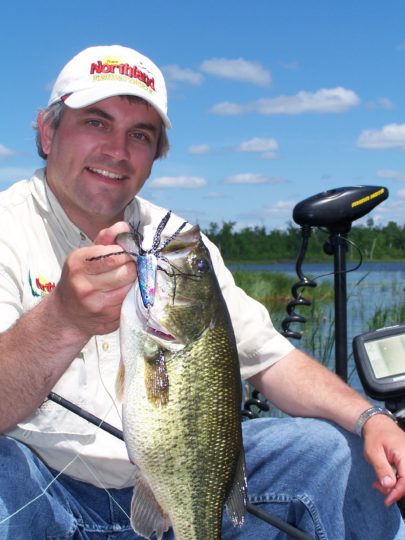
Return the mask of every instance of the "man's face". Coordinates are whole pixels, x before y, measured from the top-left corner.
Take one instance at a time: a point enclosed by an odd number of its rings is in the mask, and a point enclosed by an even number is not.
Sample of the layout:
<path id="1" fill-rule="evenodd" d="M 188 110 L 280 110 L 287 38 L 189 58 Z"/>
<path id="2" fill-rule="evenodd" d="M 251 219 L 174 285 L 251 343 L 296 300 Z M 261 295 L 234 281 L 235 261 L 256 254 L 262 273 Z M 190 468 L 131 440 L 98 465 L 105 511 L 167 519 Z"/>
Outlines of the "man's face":
<path id="1" fill-rule="evenodd" d="M 49 185 L 70 218 L 76 225 L 92 237 L 96 235 L 99 229 L 123 219 L 123 211 L 126 206 L 139 191 L 150 174 L 156 151 L 161 128 L 161 119 L 157 112 L 143 101 L 134 101 L 119 96 L 106 99 L 82 109 L 67 108 L 57 129 L 52 128 L 39 120 L 39 126 L 43 148 L 48 157 L 47 164 L 47 177 Z"/>

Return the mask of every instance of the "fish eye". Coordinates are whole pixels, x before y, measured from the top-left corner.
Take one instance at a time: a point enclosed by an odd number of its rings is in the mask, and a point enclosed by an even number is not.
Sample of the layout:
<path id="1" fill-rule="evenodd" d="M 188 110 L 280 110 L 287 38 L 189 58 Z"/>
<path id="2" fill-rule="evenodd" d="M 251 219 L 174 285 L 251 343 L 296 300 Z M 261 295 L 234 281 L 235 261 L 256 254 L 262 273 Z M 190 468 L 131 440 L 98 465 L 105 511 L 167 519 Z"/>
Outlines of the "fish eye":
<path id="1" fill-rule="evenodd" d="M 197 259 L 197 264 L 196 264 L 198 271 L 203 272 L 207 271 L 209 269 L 209 265 L 207 259 L 199 259 L 198 261 Z"/>

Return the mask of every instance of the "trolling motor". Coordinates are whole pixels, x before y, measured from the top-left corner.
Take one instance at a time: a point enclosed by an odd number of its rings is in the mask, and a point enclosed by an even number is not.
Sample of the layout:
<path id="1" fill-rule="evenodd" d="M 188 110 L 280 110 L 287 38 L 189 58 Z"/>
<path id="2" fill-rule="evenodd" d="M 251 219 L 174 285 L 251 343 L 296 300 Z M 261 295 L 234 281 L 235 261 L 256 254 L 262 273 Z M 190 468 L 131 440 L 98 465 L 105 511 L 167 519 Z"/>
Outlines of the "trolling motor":
<path id="1" fill-rule="evenodd" d="M 353 222 L 367 214 L 376 206 L 388 198 L 388 191 L 385 187 L 373 186 L 353 186 L 327 190 L 302 201 L 295 206 L 293 212 L 293 218 L 296 223 L 301 226 L 302 240 L 300 251 L 296 263 L 296 274 L 300 280 L 291 288 L 293 299 L 286 308 L 288 315 L 282 322 L 282 333 L 285 337 L 297 339 L 302 338 L 302 333 L 290 329 L 291 323 L 306 323 L 306 318 L 296 313 L 295 308 L 302 305 L 309 306 L 310 301 L 302 297 L 301 292 L 305 287 L 316 287 L 316 282 L 307 278 L 302 271 L 302 265 L 307 249 L 312 227 L 326 228 L 330 235 L 324 246 L 325 253 L 334 256 L 334 293 L 335 315 L 335 371 L 343 380 L 347 381 L 347 300 L 346 277 L 346 254 L 348 242 L 347 237 Z"/>

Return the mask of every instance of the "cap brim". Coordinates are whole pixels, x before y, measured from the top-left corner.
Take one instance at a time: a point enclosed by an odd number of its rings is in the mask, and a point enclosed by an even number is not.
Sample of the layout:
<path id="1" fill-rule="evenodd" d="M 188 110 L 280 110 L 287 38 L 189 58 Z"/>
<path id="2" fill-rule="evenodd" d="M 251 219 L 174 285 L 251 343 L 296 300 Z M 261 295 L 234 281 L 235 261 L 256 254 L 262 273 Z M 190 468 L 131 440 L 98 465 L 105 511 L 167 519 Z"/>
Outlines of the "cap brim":
<path id="1" fill-rule="evenodd" d="M 141 92 L 143 90 L 132 87 L 135 85 L 128 85 L 124 90 L 121 82 L 119 86 L 111 85 L 107 88 L 107 84 L 102 87 L 104 88 L 96 89 L 95 88 L 80 90 L 69 95 L 63 100 L 66 105 L 71 108 L 76 109 L 88 106 L 107 98 L 122 95 L 135 96 L 141 98 L 150 104 L 159 114 L 166 128 L 170 129 L 172 126 L 170 121 L 167 115 L 161 108 L 157 106 L 153 99 L 145 92 Z"/>

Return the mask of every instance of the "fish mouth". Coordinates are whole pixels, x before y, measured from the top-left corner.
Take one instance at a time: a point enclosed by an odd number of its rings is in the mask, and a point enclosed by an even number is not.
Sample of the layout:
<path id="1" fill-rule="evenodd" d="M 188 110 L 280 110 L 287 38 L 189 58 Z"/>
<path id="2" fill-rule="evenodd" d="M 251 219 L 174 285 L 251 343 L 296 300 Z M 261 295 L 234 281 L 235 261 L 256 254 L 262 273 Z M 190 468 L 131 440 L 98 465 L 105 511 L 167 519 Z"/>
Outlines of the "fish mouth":
<path id="1" fill-rule="evenodd" d="M 152 336 L 164 341 L 171 342 L 175 342 L 176 340 L 175 336 L 174 336 L 152 326 L 148 326 L 147 329 L 147 333 Z"/>
<path id="2" fill-rule="evenodd" d="M 168 329 L 161 325 L 159 321 L 157 320 L 157 316 L 153 317 L 152 311 L 153 307 L 146 308 L 143 303 L 139 290 L 138 289 L 136 296 L 136 310 L 138 319 L 141 323 L 141 325 L 146 333 L 152 337 L 160 341 L 167 343 L 178 343 L 178 339 L 171 333 L 170 333 Z"/>

